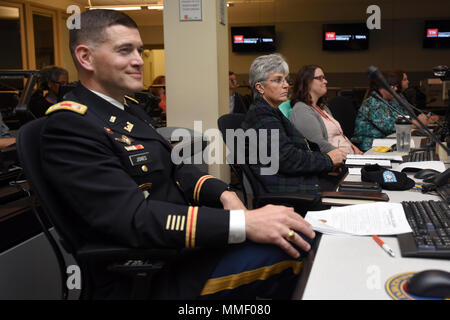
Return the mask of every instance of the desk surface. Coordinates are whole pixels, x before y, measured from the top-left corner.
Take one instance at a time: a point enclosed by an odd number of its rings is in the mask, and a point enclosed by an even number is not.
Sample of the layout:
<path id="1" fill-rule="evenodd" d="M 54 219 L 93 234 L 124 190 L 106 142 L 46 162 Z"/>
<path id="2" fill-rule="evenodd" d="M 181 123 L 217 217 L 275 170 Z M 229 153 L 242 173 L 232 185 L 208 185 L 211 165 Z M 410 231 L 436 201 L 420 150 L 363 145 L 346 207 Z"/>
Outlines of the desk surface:
<path id="1" fill-rule="evenodd" d="M 371 300 L 390 299 L 384 287 L 387 280 L 393 276 L 407 272 L 417 272 L 428 269 L 440 269 L 450 271 L 450 261 L 436 259 L 402 258 L 396 237 L 380 237 L 395 251 L 396 257 L 391 257 L 370 237 L 322 235 L 306 285 L 302 299 L 366 299 Z M 390 202 L 436 200 L 440 200 L 440 197 L 411 191 L 393 191 L 383 190 L 390 197 Z M 360 176 L 354 175 L 348 175 L 344 181 L 360 181 Z"/>
<path id="2" fill-rule="evenodd" d="M 357 237 L 322 235 L 320 243 L 310 275 L 303 296 L 304 300 L 317 299 L 364 299 L 371 300 L 390 299 L 385 289 L 385 284 L 388 279 L 395 275 L 408 272 L 417 272 L 428 269 L 440 269 L 450 271 L 450 261 L 446 260 L 410 258 L 402 258 L 396 237 L 380 237 L 395 251 L 396 257 L 391 257 L 370 237 Z"/>

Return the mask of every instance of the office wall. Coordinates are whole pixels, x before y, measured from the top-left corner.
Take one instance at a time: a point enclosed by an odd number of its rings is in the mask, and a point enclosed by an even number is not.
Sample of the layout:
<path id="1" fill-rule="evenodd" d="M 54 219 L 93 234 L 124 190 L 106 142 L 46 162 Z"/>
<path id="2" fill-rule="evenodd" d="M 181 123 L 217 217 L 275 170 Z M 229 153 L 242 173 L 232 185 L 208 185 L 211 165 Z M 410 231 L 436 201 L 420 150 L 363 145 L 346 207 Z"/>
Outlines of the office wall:
<path id="1" fill-rule="evenodd" d="M 76 0 L 19 0 L 19 2 L 27 2 L 31 4 L 32 5 L 45 6 L 53 8 L 57 8 L 61 9 L 65 11 L 68 6 L 73 5 L 77 5 L 81 8 L 83 8 L 87 5 L 88 1 Z"/>
<path id="2" fill-rule="evenodd" d="M 218 16 L 219 11 L 218 2 L 212 1 L 202 1 L 202 21 L 179 21 L 178 3 L 166 1 L 164 11 L 165 31 L 164 29 L 167 96 L 167 126 L 188 128 L 204 132 L 208 129 L 217 128 L 217 119 L 229 110 L 228 87 L 228 50 L 223 45 L 227 43 L 227 27 L 219 23 Z M 211 151 L 219 163 L 224 161 L 220 150 L 222 142 L 221 136 L 217 134 L 216 139 L 210 141 L 215 144 L 212 149 L 207 150 L 204 155 L 210 160 L 214 160 Z M 209 167 L 209 173 L 225 180 L 229 170 L 228 166 L 212 163 Z M 202 120 L 200 127 L 194 121 Z M 214 149 L 218 145 L 219 149 Z"/>
<path id="3" fill-rule="evenodd" d="M 355 74 L 335 85 L 358 85 L 368 65 L 374 65 L 384 70 L 400 68 L 418 76 L 431 71 L 431 67 L 440 64 L 450 64 L 450 50 L 422 49 L 423 22 L 427 19 L 450 19 L 450 0 L 375 0 L 317 0 L 313 1 L 301 0 L 277 0 L 272 2 L 256 3 L 240 3 L 228 8 L 229 26 L 259 25 L 274 24 L 280 42 L 278 52 L 284 55 L 289 62 L 292 72 L 297 71 L 301 65 L 314 63 L 322 65 L 327 73 L 338 79 L 342 73 Z M 377 3 L 381 10 L 381 30 L 371 30 L 370 50 L 355 52 L 328 52 L 322 50 L 322 23 L 333 23 L 365 22 L 369 16 L 366 12 L 367 6 Z M 132 15 L 140 25 L 143 40 L 146 45 L 163 45 L 163 27 L 158 25 L 160 19 L 157 12 L 145 19 L 145 13 L 140 12 Z M 238 76 L 238 82 L 244 84 L 247 79 L 249 66 L 257 54 L 232 53 L 229 35 L 229 66 Z"/>
<path id="4" fill-rule="evenodd" d="M 331 86 L 360 86 L 366 84 L 364 73 L 368 65 L 374 65 L 384 70 L 400 68 L 406 70 L 412 79 L 416 83 L 430 72 L 433 66 L 441 64 L 450 64 L 450 50 L 422 49 L 423 21 L 427 19 L 439 19 L 450 18 L 450 0 L 379 0 L 375 1 L 369 0 L 277 0 L 272 2 L 254 3 L 240 3 L 228 8 L 229 26 L 275 24 L 280 46 L 277 52 L 284 55 L 290 64 L 291 72 L 297 71 L 301 65 L 313 63 L 322 65 L 329 77 L 334 80 Z M 381 12 L 381 30 L 371 30 L 370 48 L 366 51 L 352 52 L 328 52 L 322 50 L 322 23 L 365 22 L 368 16 L 365 9 L 372 4 L 380 5 Z M 162 49 L 164 45 L 164 36 L 162 11 L 149 10 L 127 12 L 138 23 L 145 46 L 149 49 Z M 229 55 L 229 68 L 236 73 L 240 84 L 247 84 L 249 65 L 258 54 L 240 54 L 231 52 L 230 37 L 228 37 Z M 85 6 L 84 1 L 56 0 L 35 1 L 48 6 L 52 5 L 62 9 L 73 3 Z M 69 68 L 71 80 L 75 80 L 75 70 L 68 52 L 64 49 L 63 59 L 65 66 Z M 63 29 L 63 48 L 67 47 L 67 30 Z"/>
<path id="5" fill-rule="evenodd" d="M 280 41 L 279 52 L 285 56 L 290 64 L 292 72 L 304 64 L 315 63 L 322 65 L 328 73 L 364 72 L 365 68 L 371 64 L 378 66 L 382 69 L 402 68 L 408 71 L 425 72 L 437 64 L 450 64 L 450 50 L 426 50 L 422 48 L 422 36 L 423 20 L 428 19 L 450 18 L 450 1 L 446 0 L 338 0 L 277 0 L 259 3 L 238 3 L 228 9 L 229 26 L 275 24 Z M 346 52 L 336 53 L 323 51 L 321 47 L 321 29 L 323 23 L 365 22 L 368 16 L 366 12 L 367 6 L 377 4 L 381 8 L 382 30 L 372 30 L 369 50 L 364 52 Z M 139 25 L 144 44 L 150 48 L 163 48 L 164 39 L 162 11 L 154 10 L 140 10 L 127 12 Z M 229 68 L 239 75 L 246 76 L 250 65 L 257 54 L 237 54 L 232 52 L 229 45 Z M 86 5 L 86 1 L 76 0 L 43 0 L 37 1 L 27 0 L 41 5 L 54 6 L 62 9 L 71 4 Z M 65 54 L 64 60 L 65 64 L 67 59 Z"/>
<path id="6" fill-rule="evenodd" d="M 229 25 L 234 26 L 275 24 L 280 47 L 277 51 L 285 56 L 290 65 L 291 72 L 296 72 L 303 64 L 320 64 L 330 77 L 336 80 L 334 86 L 351 86 L 364 85 L 365 78 L 364 72 L 369 65 L 374 65 L 384 70 L 401 68 L 411 73 L 414 80 L 418 79 L 426 72 L 430 72 L 432 67 L 439 64 L 450 64 L 450 50 L 431 50 L 422 48 L 422 36 L 424 19 L 450 19 L 450 0 L 376 0 L 345 0 L 341 1 L 325 0 L 308 1 L 304 0 L 278 0 L 273 2 L 263 3 L 256 5 L 237 5 L 229 8 Z M 369 16 L 366 12 L 368 6 L 373 4 L 379 5 L 381 16 L 381 30 L 371 30 L 369 50 L 354 52 L 331 52 L 322 50 L 322 25 L 326 23 L 342 23 L 365 22 Z M 250 54 L 232 53 L 230 45 L 230 69 L 237 73 L 239 83 L 245 84 L 248 77 L 248 70 L 251 63 L 258 54 Z"/>
<path id="7" fill-rule="evenodd" d="M 278 52 L 284 55 L 290 65 L 291 72 L 296 72 L 303 64 L 319 64 L 329 73 L 352 72 L 364 72 L 369 65 L 374 65 L 385 70 L 401 68 L 410 71 L 428 71 L 437 64 L 450 64 L 450 50 L 422 49 L 423 19 L 399 19 L 395 20 L 382 20 L 382 30 L 371 30 L 369 49 L 364 51 L 340 52 L 322 51 L 322 24 L 329 22 L 327 21 L 275 23 L 279 43 Z M 247 74 L 251 63 L 258 54 L 238 53 L 233 53 L 230 46 L 230 69 L 240 74 Z"/>
<path id="8" fill-rule="evenodd" d="M 156 46 L 161 47 L 164 45 L 164 36 L 163 27 L 162 25 L 158 26 L 139 25 L 139 29 L 141 36 L 143 42 L 146 47 L 152 48 Z"/>
<path id="9" fill-rule="evenodd" d="M 63 63 L 62 66 L 68 71 L 69 75 L 69 82 L 78 81 L 78 76 L 77 71 L 70 51 L 69 44 L 69 31 L 66 25 L 66 17 L 62 17 L 62 19 L 58 22 L 60 23 L 61 37 L 60 41 L 62 48 L 62 59 Z"/>

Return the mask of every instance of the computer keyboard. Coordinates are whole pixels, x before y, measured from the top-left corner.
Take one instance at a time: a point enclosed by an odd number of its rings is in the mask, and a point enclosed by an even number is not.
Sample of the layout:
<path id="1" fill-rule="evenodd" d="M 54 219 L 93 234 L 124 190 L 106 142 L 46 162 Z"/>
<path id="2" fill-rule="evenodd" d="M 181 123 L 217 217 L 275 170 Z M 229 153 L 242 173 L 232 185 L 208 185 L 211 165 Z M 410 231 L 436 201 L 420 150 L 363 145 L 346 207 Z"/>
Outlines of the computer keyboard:
<path id="1" fill-rule="evenodd" d="M 428 161 L 432 161 L 439 160 L 433 149 L 423 150 L 417 149 L 415 150 L 411 150 L 407 156 L 406 157 L 405 162 L 413 162 Z"/>
<path id="2" fill-rule="evenodd" d="M 402 202 L 406 217 L 413 231 L 412 233 L 398 235 L 398 240 L 402 257 L 409 257 L 438 258 L 450 259 L 450 209 L 446 202 L 430 200 L 431 201 L 406 201 Z"/>

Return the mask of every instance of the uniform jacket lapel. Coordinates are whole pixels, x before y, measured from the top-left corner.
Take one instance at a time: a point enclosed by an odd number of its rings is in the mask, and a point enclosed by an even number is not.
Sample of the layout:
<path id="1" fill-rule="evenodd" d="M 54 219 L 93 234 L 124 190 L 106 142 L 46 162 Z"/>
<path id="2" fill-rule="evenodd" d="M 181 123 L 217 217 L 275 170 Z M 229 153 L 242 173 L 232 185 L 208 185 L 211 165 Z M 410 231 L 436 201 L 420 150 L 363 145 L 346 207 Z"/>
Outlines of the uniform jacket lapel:
<path id="1" fill-rule="evenodd" d="M 103 122 L 103 125 L 109 128 L 114 132 L 138 139 L 153 139 L 160 140 L 165 146 L 170 148 L 170 146 L 166 140 L 151 126 L 149 121 L 146 120 L 147 115 L 142 111 L 138 110 L 139 105 L 126 101 L 129 106 L 124 108 L 130 108 L 129 112 L 122 110 L 118 108 L 81 85 L 68 94 L 68 99 L 69 101 L 72 95 L 83 104 L 89 105 L 90 107 L 87 112 L 92 113 Z"/>

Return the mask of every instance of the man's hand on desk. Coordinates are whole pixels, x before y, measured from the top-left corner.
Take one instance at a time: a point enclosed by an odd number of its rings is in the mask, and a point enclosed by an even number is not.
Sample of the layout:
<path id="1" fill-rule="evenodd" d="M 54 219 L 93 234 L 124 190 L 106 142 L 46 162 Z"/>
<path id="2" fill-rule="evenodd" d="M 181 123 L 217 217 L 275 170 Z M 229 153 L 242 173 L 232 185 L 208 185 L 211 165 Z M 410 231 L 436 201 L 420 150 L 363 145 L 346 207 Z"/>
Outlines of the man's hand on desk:
<path id="1" fill-rule="evenodd" d="M 314 239 L 315 235 L 311 225 L 291 208 L 282 206 L 268 205 L 254 210 L 245 210 L 246 236 L 247 239 L 258 243 L 269 243 L 277 245 L 281 248 L 288 254 L 294 258 L 298 258 L 300 254 L 292 244 L 305 251 L 309 251 L 311 247 L 304 239 L 295 232 L 290 232 L 293 230 L 301 233 L 310 239 Z M 288 240 L 291 233 L 292 237 Z"/>
<path id="2" fill-rule="evenodd" d="M 245 216 L 245 223 L 246 239 L 259 243 L 272 243 L 282 248 L 286 253 L 295 258 L 299 257 L 299 253 L 292 244 L 305 251 L 310 251 L 310 245 L 300 236 L 295 231 L 292 239 L 288 240 L 291 229 L 301 233 L 310 239 L 314 239 L 315 235 L 311 225 L 295 212 L 293 208 L 282 206 L 269 205 L 253 210 L 247 210 L 242 202 L 234 192 L 230 191 L 224 191 L 221 195 L 220 200 L 226 210 L 244 210 Z"/>

